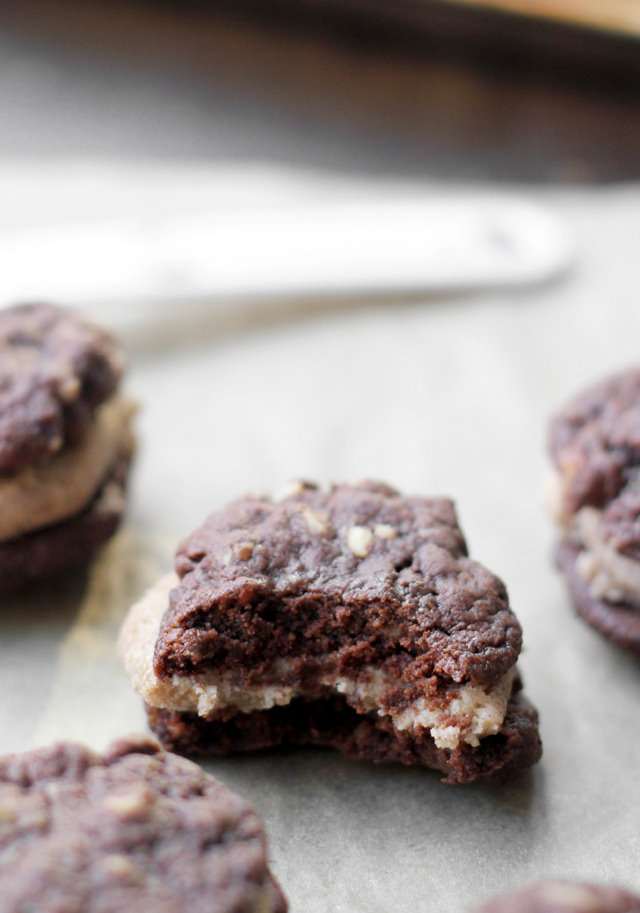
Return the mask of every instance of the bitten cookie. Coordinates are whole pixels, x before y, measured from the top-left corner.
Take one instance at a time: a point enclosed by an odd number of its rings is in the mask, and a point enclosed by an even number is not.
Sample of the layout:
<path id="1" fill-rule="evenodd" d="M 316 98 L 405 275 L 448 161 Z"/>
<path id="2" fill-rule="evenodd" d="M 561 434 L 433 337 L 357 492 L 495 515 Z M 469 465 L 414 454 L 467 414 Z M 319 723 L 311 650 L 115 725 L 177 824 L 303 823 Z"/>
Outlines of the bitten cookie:
<path id="1" fill-rule="evenodd" d="M 105 332 L 88 324 L 72 312 L 42 303 L 0 310 L 0 591 L 9 590 L 87 559 L 117 528 L 123 514 L 125 483 L 134 448 L 131 423 L 134 407 L 118 390 L 124 362 L 117 343 Z"/>
<path id="2" fill-rule="evenodd" d="M 596 629 L 622 647 L 640 651 L 640 371 L 632 370 L 608 379 L 573 399 L 550 423 L 550 447 L 556 469 L 552 488 L 552 508 L 561 531 L 561 540 L 556 552 L 557 563 L 565 574 L 575 610 Z"/>
<path id="3" fill-rule="evenodd" d="M 326 493 L 307 483 L 296 483 L 279 498 L 245 497 L 216 512 L 177 548 L 176 573 L 163 580 L 131 610 L 120 635 L 119 651 L 134 688 L 145 698 L 151 726 L 164 745 L 179 751 L 219 754 L 289 745 L 335 746 L 348 758 L 427 766 L 445 773 L 448 782 L 463 783 L 482 777 L 509 775 L 538 761 L 541 753 L 536 712 L 522 695 L 515 665 L 521 646 L 521 630 L 500 580 L 470 558 L 450 500 L 439 498 L 403 497 L 384 484 L 370 483 L 335 486 Z"/>
<path id="4" fill-rule="evenodd" d="M 640 913 L 640 897 L 631 894 L 617 887 L 601 886 L 563 881 L 556 881 L 527 887 L 523 890 L 498 897 L 474 913 Z"/>
<path id="5" fill-rule="evenodd" d="M 190 761 L 165 753 L 147 739 L 124 739 L 112 744 L 102 757 L 77 744 L 65 743 L 23 754 L 0 758 L 0 907 L 4 913 L 63 911 L 69 913 L 285 913 L 287 905 L 268 869 L 263 825 L 250 806 Z"/>

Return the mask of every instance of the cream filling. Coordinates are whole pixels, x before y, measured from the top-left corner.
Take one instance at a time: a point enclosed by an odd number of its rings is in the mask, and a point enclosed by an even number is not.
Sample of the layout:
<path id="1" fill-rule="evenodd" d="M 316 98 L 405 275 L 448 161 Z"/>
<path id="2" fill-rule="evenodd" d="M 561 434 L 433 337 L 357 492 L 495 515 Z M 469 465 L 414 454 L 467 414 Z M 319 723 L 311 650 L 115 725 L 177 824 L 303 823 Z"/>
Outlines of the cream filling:
<path id="1" fill-rule="evenodd" d="M 170 574 L 160 580 L 130 611 L 121 630 L 118 645 L 119 656 L 135 691 L 151 706 L 178 712 L 194 712 L 203 717 L 228 706 L 245 713 L 287 704 L 303 693 L 299 689 L 290 686 L 268 685 L 237 688 L 229 674 L 221 675 L 211 671 L 190 676 L 175 675 L 166 682 L 154 675 L 153 656 L 162 616 L 168 605 L 169 591 L 179 582 L 175 574 Z M 376 711 L 380 716 L 389 715 L 398 730 L 428 728 L 438 748 L 456 749 L 461 740 L 476 748 L 481 738 L 498 733 L 503 723 L 515 673 L 513 668 L 489 690 L 470 684 L 455 686 L 446 698 L 431 702 L 424 696 L 400 710 L 385 710 L 381 703 L 390 689 L 401 684 L 378 670 L 372 669 L 366 681 L 330 675 L 319 677 L 318 684 L 332 689 L 364 708 L 365 712 Z M 274 670 L 276 674 L 287 671 L 287 663 L 283 659 Z"/>
<path id="2" fill-rule="evenodd" d="M 556 472 L 550 478 L 545 489 L 544 498 L 547 509 L 561 528 L 581 550 L 576 561 L 576 571 L 588 585 L 590 593 L 597 599 L 615 603 L 640 600 L 640 562 L 621 554 L 603 536 L 601 530 L 602 510 L 587 506 L 580 509 L 574 514 L 567 512 L 564 506 L 565 487 L 561 474 Z"/>
<path id="3" fill-rule="evenodd" d="M 572 514 L 566 510 L 565 503 L 566 485 L 563 477 L 561 473 L 554 470 L 546 478 L 542 493 L 542 498 L 545 509 L 552 518 L 562 529 L 566 529 L 571 523 L 572 519 Z"/>
<path id="4" fill-rule="evenodd" d="M 572 910 L 576 913 L 602 913 L 603 908 L 601 899 L 594 896 L 588 886 L 561 882 L 551 882 L 545 885 L 541 886 L 537 895 L 539 901 L 549 908 L 563 907 L 567 910 Z"/>
<path id="5" fill-rule="evenodd" d="M 79 446 L 65 450 L 52 461 L 41 466 L 28 467 L 13 475 L 0 478 L 0 542 L 8 541 L 35 530 L 61 521 L 83 510 L 100 486 L 122 447 L 129 444 L 131 419 L 135 411 L 134 403 L 117 394 L 100 407 L 84 439 Z"/>
<path id="6" fill-rule="evenodd" d="M 621 554 L 608 542 L 604 540 L 601 530 L 602 511 L 591 507 L 583 507 L 576 513 L 573 522 L 572 533 L 582 548 L 576 562 L 576 569 L 582 578 L 588 583 L 590 591 L 596 598 L 615 603 L 640 599 L 640 562 Z"/>

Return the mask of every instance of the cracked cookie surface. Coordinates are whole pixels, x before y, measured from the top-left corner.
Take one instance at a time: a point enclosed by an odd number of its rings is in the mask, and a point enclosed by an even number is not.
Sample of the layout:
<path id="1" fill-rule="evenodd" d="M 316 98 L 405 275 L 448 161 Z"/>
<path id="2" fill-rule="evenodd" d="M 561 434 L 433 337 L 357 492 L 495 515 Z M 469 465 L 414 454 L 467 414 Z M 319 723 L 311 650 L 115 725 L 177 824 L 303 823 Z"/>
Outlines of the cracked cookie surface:
<path id="1" fill-rule="evenodd" d="M 36 909 L 45 913 L 118 913 L 122 911 L 168 913 L 286 913 L 286 903 L 268 868 L 263 823 L 248 803 L 189 761 L 164 752 L 147 739 L 129 738 L 113 743 L 102 756 L 74 743 L 63 743 L 26 753 L 0 758 L 0 908 L 3 913 L 19 913 Z"/>

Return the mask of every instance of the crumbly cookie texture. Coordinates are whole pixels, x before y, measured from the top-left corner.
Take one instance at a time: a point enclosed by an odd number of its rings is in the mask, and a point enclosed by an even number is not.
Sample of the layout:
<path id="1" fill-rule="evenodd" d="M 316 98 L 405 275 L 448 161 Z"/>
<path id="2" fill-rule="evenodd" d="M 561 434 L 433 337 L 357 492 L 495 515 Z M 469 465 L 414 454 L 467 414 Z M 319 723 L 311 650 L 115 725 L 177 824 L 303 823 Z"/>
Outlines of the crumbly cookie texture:
<path id="1" fill-rule="evenodd" d="M 0 309 L 0 592 L 16 588 L 87 560 L 95 549 L 115 533 L 123 513 L 127 473 L 135 449 L 132 422 L 135 406 L 118 388 L 124 365 L 119 345 L 107 333 L 84 322 L 76 313 L 49 305 L 37 304 Z"/>
<path id="2" fill-rule="evenodd" d="M 83 436 L 96 408 L 113 394 L 123 371 L 123 359 L 118 345 L 107 333 L 85 322 L 71 311 L 45 304 L 26 304 L 0 310 L 0 474 L 13 473 L 27 466 L 47 461 Z"/>
<path id="3" fill-rule="evenodd" d="M 475 913 L 640 913 L 640 898 L 618 887 L 597 885 L 564 881 L 553 881 L 531 886 L 519 891 L 501 896 L 479 909 Z"/>
<path id="4" fill-rule="evenodd" d="M 556 558 L 567 574 L 573 603 L 577 611 L 603 633 L 625 646 L 640 650 L 640 642 L 630 630 L 624 631 L 625 621 L 635 609 L 640 616 L 640 370 L 630 370 L 608 379 L 576 397 L 552 420 L 550 428 L 550 446 L 555 465 L 555 477 L 549 489 L 551 510 L 560 528 L 562 541 Z M 618 620 L 615 625 L 603 623 L 609 607 Z M 568 567 L 572 560 L 575 565 L 569 574 Z"/>
<path id="5" fill-rule="evenodd" d="M 132 738 L 117 741 L 101 756 L 77 744 L 66 743 L 0 759 L 0 902 L 3 913 L 22 913 L 26 910 L 59 910 L 68 913 L 145 913 L 152 908 L 157 913 L 286 913 L 286 903 L 268 868 L 263 824 L 248 804 L 190 761 L 165 753 L 147 739 Z"/>
<path id="6" fill-rule="evenodd" d="M 293 661 L 277 660 L 268 679 L 271 683 L 237 686 L 233 672 L 220 674 L 211 669 L 197 674 L 160 679 L 155 673 L 153 662 L 154 648 L 171 590 L 179 581 L 173 574 L 161 580 L 130 612 L 121 631 L 119 647 L 125 668 L 134 688 L 148 704 L 165 709 L 191 713 L 204 717 L 231 711 L 245 713 L 284 705 L 309 694 L 309 686 L 299 681 L 292 685 L 279 684 L 278 680 L 285 681 L 293 666 Z M 442 693 L 424 694 L 396 708 L 393 703 L 387 706 L 387 697 L 404 683 L 377 669 L 364 667 L 357 676 L 319 671 L 313 687 L 316 691 L 344 695 L 351 705 L 366 713 L 372 711 L 382 716 L 388 715 L 398 730 L 428 729 L 438 748 L 457 748 L 461 740 L 477 748 L 480 739 L 500 732 L 513 684 L 515 668 L 510 670 L 490 688 L 453 684 Z"/>
<path id="7" fill-rule="evenodd" d="M 501 581 L 470 558 L 449 499 L 406 498 L 379 482 L 334 487 L 325 493 L 309 483 L 297 483 L 276 498 L 247 497 L 214 514 L 178 548 L 175 575 L 164 580 L 132 609 L 120 636 L 120 654 L 135 689 L 143 696 L 166 743 L 184 748 L 187 728 L 194 729 L 194 745 L 210 744 L 214 729 L 219 744 L 229 744 L 231 736 L 221 737 L 220 726 L 262 727 L 268 744 L 277 744 L 277 733 L 295 717 L 307 732 L 296 739 L 313 741 L 319 731 L 316 717 L 310 732 L 302 704 L 323 707 L 344 723 L 350 713 L 375 721 L 375 738 L 389 738 L 428 743 L 438 757 L 432 765 L 461 780 L 465 756 L 483 752 L 491 738 L 504 741 L 504 763 L 515 754 L 533 764 L 541 752 L 534 713 L 528 713 L 518 733 L 519 748 L 507 748 L 503 728 L 517 684 L 515 667 L 522 636 Z M 176 742 L 169 738 L 166 713 L 179 715 L 183 724 Z M 428 763 L 425 750 L 403 755 L 406 763 Z M 361 756 L 382 759 L 379 749 L 363 745 Z M 331 724 L 323 724 L 322 744 L 329 744 Z"/>

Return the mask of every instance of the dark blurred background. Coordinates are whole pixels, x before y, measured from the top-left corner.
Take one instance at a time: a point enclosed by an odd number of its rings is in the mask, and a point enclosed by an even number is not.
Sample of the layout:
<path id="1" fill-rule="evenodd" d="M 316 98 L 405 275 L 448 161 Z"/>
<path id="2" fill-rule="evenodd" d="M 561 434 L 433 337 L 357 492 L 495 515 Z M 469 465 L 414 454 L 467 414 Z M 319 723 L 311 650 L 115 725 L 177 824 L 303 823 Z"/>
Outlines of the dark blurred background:
<path id="1" fill-rule="evenodd" d="M 633 180 L 640 176 L 640 40 L 456 7 L 450 3 L 371 0 L 242 3 L 198 2 L 23 0 L 0 7 L 0 159 L 74 157 L 286 163 L 351 173 L 528 182 L 594 183 Z"/>

